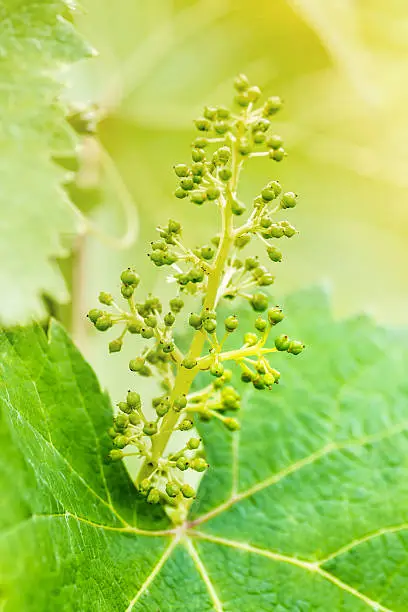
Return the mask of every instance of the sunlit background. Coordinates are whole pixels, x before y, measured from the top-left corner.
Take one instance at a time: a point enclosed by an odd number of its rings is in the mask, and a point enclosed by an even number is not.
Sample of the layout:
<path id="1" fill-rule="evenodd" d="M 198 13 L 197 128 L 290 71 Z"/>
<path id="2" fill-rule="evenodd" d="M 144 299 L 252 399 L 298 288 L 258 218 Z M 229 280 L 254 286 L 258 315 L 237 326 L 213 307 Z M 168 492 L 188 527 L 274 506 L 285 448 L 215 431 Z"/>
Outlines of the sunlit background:
<path id="1" fill-rule="evenodd" d="M 133 348 L 108 358 L 106 337 L 88 326 L 83 314 L 96 304 L 100 289 L 119 293 L 119 275 L 124 266 L 134 265 L 143 277 L 146 289 L 162 295 L 171 290 L 162 282 L 165 274 L 148 263 L 146 243 L 154 238 L 156 225 L 173 217 L 183 222 L 184 235 L 193 247 L 215 233 L 214 218 L 206 207 L 198 208 L 174 198 L 173 163 L 188 160 L 194 120 L 204 104 L 228 104 L 232 97 L 232 78 L 243 71 L 269 95 L 281 95 L 286 108 L 277 118 L 276 129 L 284 138 L 289 157 L 280 165 L 269 161 L 248 163 L 241 194 L 252 198 L 267 181 L 276 178 L 301 197 L 292 218 L 301 235 L 285 245 L 285 260 L 280 266 L 274 291 L 280 296 L 312 284 L 323 284 L 331 289 L 336 316 L 346 316 L 361 310 L 371 312 L 379 321 L 393 326 L 408 323 L 408 208 L 407 204 L 408 170 L 408 10 L 405 0 L 205 0 L 201 1 L 169 0 L 134 2 L 127 0 L 83 0 L 76 26 L 97 50 L 98 56 L 78 65 L 67 76 L 70 101 L 97 102 L 105 116 L 99 127 L 100 146 L 90 138 L 84 144 L 81 168 L 70 190 L 76 202 L 92 221 L 92 231 L 78 241 L 73 259 L 63 265 L 73 296 L 73 304 L 59 311 L 80 346 L 117 402 L 128 380 L 127 362 Z"/>

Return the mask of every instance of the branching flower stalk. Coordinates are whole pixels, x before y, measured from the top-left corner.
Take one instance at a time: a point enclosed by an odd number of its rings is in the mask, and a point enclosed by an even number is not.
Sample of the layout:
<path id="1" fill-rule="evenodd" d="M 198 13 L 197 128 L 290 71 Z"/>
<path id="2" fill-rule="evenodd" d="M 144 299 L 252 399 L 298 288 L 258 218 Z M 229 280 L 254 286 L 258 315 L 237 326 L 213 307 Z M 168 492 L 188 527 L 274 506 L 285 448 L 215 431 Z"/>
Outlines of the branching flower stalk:
<path id="1" fill-rule="evenodd" d="M 275 96 L 260 104 L 261 93 L 258 87 L 251 86 L 244 75 L 239 75 L 234 82 L 236 112 L 223 107 L 206 107 L 202 116 L 194 122 L 200 134 L 192 144 L 192 164 L 177 164 L 174 169 L 179 181 L 175 196 L 199 206 L 217 205 L 221 219 L 221 232 L 207 244 L 192 248 L 183 241 L 181 224 L 173 219 L 158 229 L 159 238 L 151 243 L 150 259 L 157 267 L 168 266 L 171 272 L 170 280 L 177 285 L 177 294 L 170 302 L 166 314 L 159 299 L 149 294 L 144 301 L 135 301 L 135 292 L 140 282 L 139 276 L 131 267 L 123 271 L 121 292 L 128 305 L 128 310 L 122 309 L 108 293 L 102 292 L 98 300 L 112 310 L 92 309 L 87 315 L 98 330 L 105 331 L 116 325 L 123 326 L 120 335 L 109 343 L 110 352 L 120 352 L 126 334 L 137 334 L 149 342 L 140 354 L 129 362 L 130 370 L 142 376 L 157 376 L 164 394 L 152 401 L 156 417 L 151 421 L 145 416 L 140 395 L 135 391 L 129 390 L 125 401 L 118 403 L 119 411 L 109 432 L 114 443 L 109 458 L 114 461 L 132 455 L 140 456 L 142 463 L 135 485 L 149 503 L 163 503 L 174 522 L 183 521 L 196 491 L 184 479 L 186 470 L 202 472 L 208 468 L 200 439 L 193 437 L 177 453 L 167 453 L 168 443 L 174 432 L 192 430 L 195 417 L 205 420 L 218 419 L 232 432 L 239 429 L 239 422 L 233 415 L 240 408 L 240 395 L 230 383 L 232 372 L 224 366 L 229 363 L 238 366 L 242 381 L 261 391 L 272 388 L 279 382 L 280 374 L 269 362 L 271 354 L 283 351 L 296 355 L 304 349 L 303 343 L 282 334 L 273 337 L 273 347 L 269 342 L 275 327 L 285 318 L 279 306 L 270 306 L 265 288 L 274 283 L 273 273 L 254 256 L 240 257 L 243 250 L 254 237 L 265 245 L 268 259 L 274 263 L 282 261 L 282 253 L 275 241 L 296 235 L 296 229 L 287 221 L 278 219 L 281 211 L 295 207 L 298 198 L 294 192 L 283 193 L 279 181 L 270 181 L 255 198 L 249 213 L 238 195 L 239 176 L 246 160 L 263 156 L 280 163 L 286 155 L 281 137 L 271 132 L 273 116 L 281 109 L 282 101 Z M 230 313 L 221 324 L 218 313 L 221 303 L 245 299 L 256 314 L 253 331 L 246 331 L 241 346 L 227 350 L 225 346 L 239 327 L 238 316 Z M 174 337 L 175 322 L 183 317 L 194 331 L 188 351 L 184 355 Z M 190 296 L 202 298 L 199 311 L 182 316 L 185 299 Z M 208 372 L 210 379 L 200 390 L 191 391 L 193 382 L 201 372 Z"/>

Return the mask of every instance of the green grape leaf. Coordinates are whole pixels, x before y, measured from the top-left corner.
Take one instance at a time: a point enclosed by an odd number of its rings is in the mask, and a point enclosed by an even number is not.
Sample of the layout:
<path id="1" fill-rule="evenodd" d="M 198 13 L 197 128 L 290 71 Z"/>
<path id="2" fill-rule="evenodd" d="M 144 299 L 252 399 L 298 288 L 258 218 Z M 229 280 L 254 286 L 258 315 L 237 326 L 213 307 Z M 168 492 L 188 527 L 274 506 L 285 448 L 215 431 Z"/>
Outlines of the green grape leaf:
<path id="1" fill-rule="evenodd" d="M 0 561 L 2 610 L 44 612 L 49 610 L 148 611 L 211 611 L 261 610 L 296 611 L 405 611 L 407 602 L 408 488 L 406 476 L 408 449 L 407 368 L 408 354 L 406 334 L 380 329 L 367 316 L 341 322 L 333 320 L 326 296 L 321 291 L 312 291 L 289 298 L 284 306 L 289 318 L 279 326 L 286 332 L 305 341 L 309 349 L 298 358 L 277 353 L 275 361 L 282 374 L 282 383 L 270 392 L 249 390 L 240 382 L 244 395 L 241 433 L 230 434 L 213 423 L 200 424 L 210 465 L 186 524 L 173 529 L 160 512 L 140 502 L 123 465 L 105 463 L 112 410 L 93 373 L 59 325 L 52 322 L 47 337 L 40 328 L 19 329 L 1 334 L 0 382 L 2 463 L 0 474 L 3 499 L 1 511 Z M 254 318 L 244 311 L 240 316 L 241 331 L 248 329 Z"/>
<path id="2" fill-rule="evenodd" d="M 53 259 L 67 256 L 68 238 L 79 231 L 79 217 L 60 186 L 65 174 L 52 160 L 52 153 L 73 151 L 75 138 L 65 119 L 64 107 L 58 100 L 62 87 L 60 74 L 63 67 L 88 55 L 90 50 L 76 32 L 69 20 L 70 14 L 67 3 L 61 0 L 46 0 L 39 2 L 7 0 L 0 7 L 1 32 L 0 37 L 0 138 L 2 145 L 0 166 L 1 186 L 0 206 L 2 213 L 0 228 L 0 284 L 3 296 L 0 305 L 0 320 L 7 324 L 28 321 L 32 315 L 39 316 L 45 313 L 41 295 L 46 293 L 62 300 L 68 297 L 62 277 Z"/>

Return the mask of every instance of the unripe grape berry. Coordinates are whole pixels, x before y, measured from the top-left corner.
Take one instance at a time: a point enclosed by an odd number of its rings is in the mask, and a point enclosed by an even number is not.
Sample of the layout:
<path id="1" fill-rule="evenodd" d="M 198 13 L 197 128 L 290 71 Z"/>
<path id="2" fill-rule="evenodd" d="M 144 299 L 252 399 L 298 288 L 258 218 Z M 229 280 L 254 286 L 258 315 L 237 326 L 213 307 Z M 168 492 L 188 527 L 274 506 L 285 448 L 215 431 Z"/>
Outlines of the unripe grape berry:
<path id="1" fill-rule="evenodd" d="M 99 330 L 100 331 L 105 331 L 112 327 L 112 321 L 110 317 L 106 315 L 104 315 L 100 317 L 95 321 L 95 328 Z"/>
<path id="2" fill-rule="evenodd" d="M 208 333 L 212 333 L 215 332 L 217 325 L 216 327 L 216 322 L 212 319 L 205 319 L 203 322 L 203 327 Z"/>
<path id="3" fill-rule="evenodd" d="M 269 322 L 271 325 L 275 325 L 279 323 L 284 319 L 284 315 L 281 309 L 277 306 L 269 309 L 267 315 L 268 313 L 268 318 Z"/>
<path id="4" fill-rule="evenodd" d="M 273 246 L 269 246 L 266 250 L 269 257 L 273 262 L 281 262 L 282 260 L 282 252 L 277 247 Z"/>
<path id="5" fill-rule="evenodd" d="M 290 340 L 287 335 L 282 334 L 276 338 L 275 339 L 275 347 L 276 347 L 278 351 L 287 351 L 289 347 L 290 343 Z"/>
<path id="6" fill-rule="evenodd" d="M 197 360 L 188 356 L 186 357 L 185 357 L 181 363 L 181 365 L 185 367 L 187 369 L 193 369 L 197 364 Z"/>
<path id="7" fill-rule="evenodd" d="M 259 292 L 252 295 L 250 302 L 251 305 L 254 311 L 258 312 L 262 312 L 266 310 L 268 307 L 268 300 L 267 296 L 263 293 Z"/>
<path id="8" fill-rule="evenodd" d="M 97 309 L 91 309 L 88 313 L 88 317 L 92 323 L 95 323 L 99 317 L 103 316 L 103 312 L 101 310 Z"/>
<path id="9" fill-rule="evenodd" d="M 182 199 L 186 197 L 187 197 L 188 193 L 182 187 L 178 187 L 175 191 L 174 194 L 178 199 Z"/>
<path id="10" fill-rule="evenodd" d="M 190 468 L 197 472 L 204 472 L 208 467 L 208 465 L 204 458 L 200 457 L 194 457 L 190 462 Z"/>
<path id="11" fill-rule="evenodd" d="M 180 182 L 180 185 L 183 190 L 188 191 L 192 190 L 194 186 L 194 182 L 192 178 L 190 177 L 185 177 L 187 178 L 182 178 Z"/>
<path id="12" fill-rule="evenodd" d="M 270 150 L 269 155 L 270 158 L 278 162 L 283 160 L 285 156 L 285 151 L 281 146 L 280 148 L 273 150 L 275 149 Z"/>
<path id="13" fill-rule="evenodd" d="M 195 495 L 195 490 L 188 484 L 183 484 L 181 487 L 181 491 L 182 495 L 186 498 L 193 498 Z"/>
<path id="14" fill-rule="evenodd" d="M 189 325 L 193 327 L 195 329 L 200 329 L 202 326 L 202 321 L 201 316 L 195 313 L 191 313 L 189 319 Z"/>
<path id="15" fill-rule="evenodd" d="M 258 336 L 257 338 L 256 334 L 250 332 L 246 332 L 244 336 L 244 341 L 245 345 L 252 346 L 256 345 L 258 341 Z"/>
<path id="16" fill-rule="evenodd" d="M 224 366 L 220 363 L 218 364 L 212 364 L 210 367 L 210 374 L 215 377 L 218 378 L 219 378 L 223 375 L 224 371 Z"/>
<path id="17" fill-rule="evenodd" d="M 190 438 L 187 443 L 186 445 L 189 450 L 196 450 L 200 446 L 201 440 L 198 438 Z"/>
<path id="18" fill-rule="evenodd" d="M 189 419 L 185 419 L 183 420 L 182 420 L 178 427 L 179 430 L 182 431 L 188 431 L 193 428 L 193 422 Z"/>
<path id="19" fill-rule="evenodd" d="M 129 368 L 131 371 L 138 372 L 143 368 L 145 364 L 145 360 L 140 357 L 135 358 L 129 361 Z"/>
<path id="20" fill-rule="evenodd" d="M 128 405 L 128 406 L 132 408 L 132 410 L 139 410 L 141 407 L 141 399 L 139 393 L 131 391 L 128 391 L 126 400 Z"/>
<path id="21" fill-rule="evenodd" d="M 208 200 L 212 201 L 216 199 L 220 196 L 220 190 L 218 187 L 212 186 L 210 187 L 208 187 L 206 191 L 206 196 Z"/>
<path id="22" fill-rule="evenodd" d="M 227 332 L 232 332 L 236 330 L 238 326 L 239 322 L 237 317 L 235 315 L 231 315 L 226 318 L 224 322 L 225 328 Z"/>
<path id="23" fill-rule="evenodd" d="M 136 287 L 139 285 L 140 281 L 140 276 L 132 270 L 130 269 L 132 268 L 128 268 L 122 272 L 120 277 L 123 284 L 128 285 L 133 285 L 131 286 Z"/>
<path id="24" fill-rule="evenodd" d="M 291 192 L 287 192 L 283 194 L 281 201 L 281 208 L 285 209 L 288 208 L 292 208 L 296 206 L 297 202 L 297 197 L 295 193 Z"/>
<path id="25" fill-rule="evenodd" d="M 254 324 L 256 329 L 261 332 L 265 331 L 267 324 L 266 320 L 259 316 L 255 321 L 255 323 Z"/>
<path id="26" fill-rule="evenodd" d="M 143 428 L 143 433 L 148 436 L 152 436 L 156 434 L 158 429 L 157 427 L 157 423 L 153 421 L 152 421 L 145 423 L 145 424 Z"/>
<path id="27" fill-rule="evenodd" d="M 296 355 L 300 354 L 304 349 L 305 347 L 303 343 L 299 341 L 293 340 L 291 340 L 287 352 Z"/>
<path id="28" fill-rule="evenodd" d="M 128 443 L 128 441 L 127 437 L 122 435 L 117 435 L 113 441 L 114 444 L 117 448 L 122 449 L 126 447 Z"/>
<path id="29" fill-rule="evenodd" d="M 159 490 L 155 488 L 152 488 L 149 492 L 146 501 L 151 504 L 157 504 L 159 503 L 161 498 Z"/>
<path id="30" fill-rule="evenodd" d="M 166 485 L 166 492 L 168 496 L 173 498 L 177 496 L 178 495 L 180 491 L 180 487 L 177 482 L 168 482 Z"/>
<path id="31" fill-rule="evenodd" d="M 171 299 L 169 303 L 171 311 L 175 314 L 178 314 L 184 306 L 184 302 L 181 298 L 177 297 L 176 297 Z"/>
<path id="32" fill-rule="evenodd" d="M 122 285 L 121 289 L 121 293 L 124 298 L 127 299 L 131 298 L 134 292 L 134 287 L 130 285 Z"/>
<path id="33" fill-rule="evenodd" d="M 122 348 L 123 343 L 121 339 L 119 338 L 116 339 L 111 341 L 109 344 L 108 349 L 109 347 L 109 352 L 112 353 L 120 352 Z"/>
<path id="34" fill-rule="evenodd" d="M 109 453 L 109 459 L 113 462 L 115 462 L 121 460 L 124 456 L 123 452 L 121 450 L 117 449 L 112 449 Z"/>
<path id="35" fill-rule="evenodd" d="M 240 429 L 240 425 L 238 421 L 235 419 L 231 417 L 226 417 L 223 422 L 226 427 L 231 431 L 235 431 Z"/>
<path id="36" fill-rule="evenodd" d="M 176 462 L 176 466 L 180 471 L 184 471 L 188 469 L 189 465 L 189 461 L 186 457 L 182 456 L 178 458 Z"/>
<path id="37" fill-rule="evenodd" d="M 245 74 L 239 74 L 234 80 L 234 88 L 238 91 L 244 91 L 248 89 L 249 85 L 249 81 Z"/>
<path id="38" fill-rule="evenodd" d="M 178 164 L 174 166 L 174 170 L 177 176 L 181 178 L 183 177 L 187 177 L 189 174 L 189 169 L 187 165 L 185 164 Z"/>

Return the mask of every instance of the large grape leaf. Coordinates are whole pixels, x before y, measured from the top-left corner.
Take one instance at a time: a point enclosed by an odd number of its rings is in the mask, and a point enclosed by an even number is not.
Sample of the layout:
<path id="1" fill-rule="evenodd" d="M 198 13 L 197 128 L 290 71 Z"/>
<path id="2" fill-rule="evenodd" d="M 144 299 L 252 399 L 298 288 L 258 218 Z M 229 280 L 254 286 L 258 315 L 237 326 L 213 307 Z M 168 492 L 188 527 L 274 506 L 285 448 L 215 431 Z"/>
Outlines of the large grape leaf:
<path id="1" fill-rule="evenodd" d="M 105 465 L 111 409 L 92 372 L 59 325 L 52 322 L 47 338 L 39 328 L 4 333 L 1 337 L 2 471 L 1 597 L 4 611 L 45 612 L 49 610 L 114 611 L 285 611 L 406 611 L 408 600 L 408 480 L 407 335 L 380 330 L 365 316 L 344 322 L 334 322 L 325 296 L 316 290 L 287 300 L 288 324 L 282 324 L 290 334 L 302 337 L 309 349 L 297 359 L 278 354 L 275 361 L 282 372 L 282 384 L 271 392 L 245 391 L 241 434 L 232 436 L 212 423 L 201 426 L 211 467 L 203 480 L 188 523 L 174 530 L 159 513 L 152 518 L 138 501 L 123 466 Z M 241 314 L 241 329 L 250 324 L 250 315 Z"/>
<path id="2" fill-rule="evenodd" d="M 52 153 L 72 151 L 76 140 L 65 120 L 64 108 L 58 99 L 62 85 L 58 77 L 63 67 L 86 56 L 90 50 L 78 35 L 69 20 L 70 14 L 67 3 L 62 0 L 43 0 L 36 2 L 17 0 L 7 0 L 0 5 L 0 137 L 1 145 L 0 168 L 1 185 L 0 204 L 1 213 L 0 228 L 0 282 L 3 298 L 0 304 L 0 319 L 5 323 L 28 321 L 32 315 L 41 316 L 45 310 L 40 295 L 47 293 L 61 299 L 68 298 L 64 282 L 53 258 L 67 255 L 68 239 L 79 230 L 79 217 L 60 186 L 64 174 L 51 159 Z"/>

